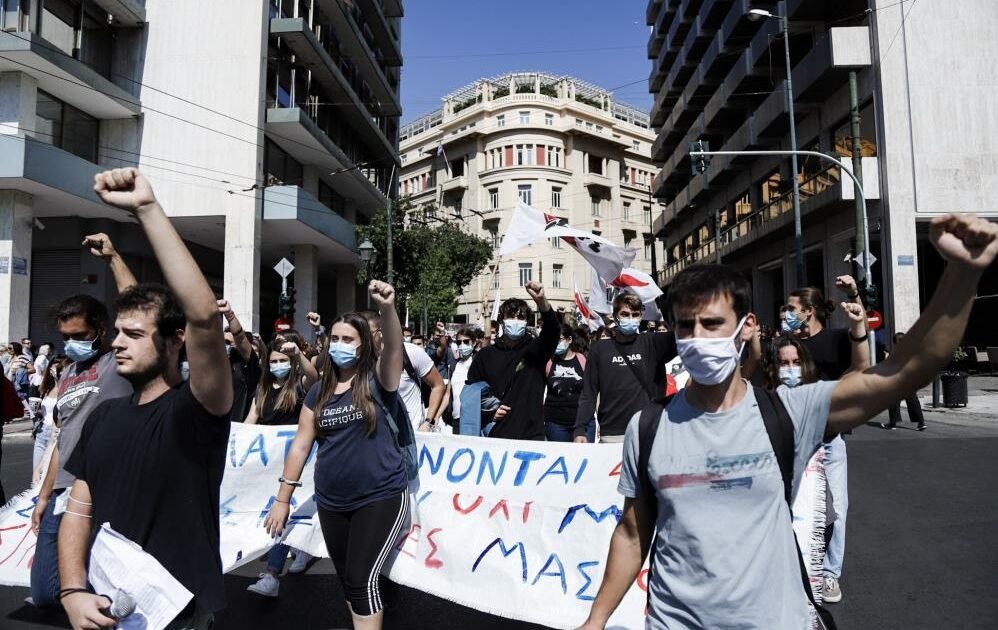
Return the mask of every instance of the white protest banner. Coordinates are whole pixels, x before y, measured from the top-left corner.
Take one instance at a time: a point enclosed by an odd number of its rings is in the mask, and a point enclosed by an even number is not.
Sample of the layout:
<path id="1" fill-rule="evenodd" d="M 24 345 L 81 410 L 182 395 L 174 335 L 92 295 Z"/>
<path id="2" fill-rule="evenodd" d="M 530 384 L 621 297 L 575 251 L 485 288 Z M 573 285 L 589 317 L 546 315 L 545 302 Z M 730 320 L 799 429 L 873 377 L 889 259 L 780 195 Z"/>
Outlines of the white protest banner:
<path id="1" fill-rule="evenodd" d="M 623 498 L 616 492 L 621 456 L 621 445 L 583 445 L 502 440 L 434 434 L 418 434 L 420 489 L 414 497 L 411 522 L 390 563 L 390 577 L 398 582 L 489 613 L 560 628 L 571 628 L 583 622 L 602 579 L 610 537 L 620 515 Z M 225 457 L 226 471 L 220 491 L 220 553 L 224 572 L 258 558 L 272 543 L 261 525 L 273 498 L 296 427 L 233 424 Z M 28 586 L 35 539 L 30 530 L 30 519 L 36 492 L 28 490 L 0 512 L 0 584 Z M 327 556 L 312 498 L 314 461 L 311 457 L 301 477 L 304 486 L 295 492 L 291 522 L 285 542 L 319 556 Z M 611 627 L 639 629 L 644 625 L 644 571 L 611 621 Z"/>

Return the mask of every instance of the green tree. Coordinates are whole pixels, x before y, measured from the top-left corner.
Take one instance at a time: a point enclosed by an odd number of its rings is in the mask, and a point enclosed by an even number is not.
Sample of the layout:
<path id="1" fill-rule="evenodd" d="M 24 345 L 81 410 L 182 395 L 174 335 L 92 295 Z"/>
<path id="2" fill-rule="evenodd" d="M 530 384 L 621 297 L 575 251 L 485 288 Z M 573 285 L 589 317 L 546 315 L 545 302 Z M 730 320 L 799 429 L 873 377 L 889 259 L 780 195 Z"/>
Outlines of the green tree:
<path id="1" fill-rule="evenodd" d="M 457 299 L 468 285 L 488 264 L 492 256 L 492 247 L 488 240 L 463 232 L 454 224 L 443 222 L 435 218 L 435 206 L 429 205 L 417 208 L 409 196 L 401 198 L 394 206 L 392 215 L 395 288 L 402 301 L 400 309 L 409 308 L 411 316 L 421 320 L 424 293 L 429 321 L 451 321 L 456 310 Z M 381 209 L 368 225 L 358 227 L 358 240 L 369 239 L 379 253 L 371 270 L 374 277 L 387 278 L 387 214 Z M 367 281 L 362 268 L 358 278 Z"/>

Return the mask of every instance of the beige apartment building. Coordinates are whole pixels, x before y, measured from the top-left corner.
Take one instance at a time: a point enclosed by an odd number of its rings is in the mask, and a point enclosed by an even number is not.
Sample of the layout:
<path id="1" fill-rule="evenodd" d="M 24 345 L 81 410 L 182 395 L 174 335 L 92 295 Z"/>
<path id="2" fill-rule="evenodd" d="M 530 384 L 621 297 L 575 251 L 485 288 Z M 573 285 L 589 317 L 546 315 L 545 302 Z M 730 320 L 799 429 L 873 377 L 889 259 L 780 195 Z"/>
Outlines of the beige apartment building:
<path id="1" fill-rule="evenodd" d="M 657 201 L 652 200 L 650 185 L 656 171 L 649 154 L 656 135 L 650 130 L 648 114 L 614 99 L 610 91 L 571 77 L 532 72 L 517 72 L 473 82 L 443 97 L 443 106 L 402 126 L 399 137 L 402 166 L 399 194 L 410 195 L 417 206 L 437 206 L 436 212 L 425 217 L 428 222 L 458 222 L 463 230 L 492 240 L 497 251 L 519 199 L 541 211 L 566 219 L 575 228 L 591 231 L 636 251 L 633 267 L 653 274 L 662 251 L 655 252 L 651 227 L 661 210 Z M 535 243 L 499 260 L 498 252 L 487 269 L 460 296 L 456 321 L 480 324 L 488 316 L 497 288 L 503 298 L 527 295 L 522 286 L 531 279 L 542 282 L 554 307 L 570 314 L 574 309 L 573 288 L 576 283 L 587 297 L 590 289 L 590 266 L 576 253 L 556 239 Z"/>

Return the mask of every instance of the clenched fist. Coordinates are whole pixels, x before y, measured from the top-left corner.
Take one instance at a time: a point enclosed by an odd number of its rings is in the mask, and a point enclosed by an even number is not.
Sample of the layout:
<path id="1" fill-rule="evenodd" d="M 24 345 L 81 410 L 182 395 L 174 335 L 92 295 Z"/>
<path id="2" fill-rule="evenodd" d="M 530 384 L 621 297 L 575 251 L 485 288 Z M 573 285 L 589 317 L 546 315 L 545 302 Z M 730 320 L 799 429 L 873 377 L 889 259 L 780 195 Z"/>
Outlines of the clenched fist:
<path id="1" fill-rule="evenodd" d="M 395 292 L 394 288 L 386 282 L 376 280 L 372 280 L 369 284 L 368 291 L 373 301 L 377 304 L 379 308 L 394 306 Z"/>
<path id="2" fill-rule="evenodd" d="M 105 203 L 133 213 L 138 213 L 150 207 L 154 206 L 157 202 L 151 186 L 146 178 L 136 168 L 122 168 L 103 172 L 96 175 L 94 189 Z"/>
<path id="3" fill-rule="evenodd" d="M 998 226 L 991 222 L 971 214 L 960 215 L 948 214 L 931 220 L 930 239 L 943 258 L 953 264 L 960 265 L 974 271 L 981 272 L 991 265 L 998 253 Z"/>

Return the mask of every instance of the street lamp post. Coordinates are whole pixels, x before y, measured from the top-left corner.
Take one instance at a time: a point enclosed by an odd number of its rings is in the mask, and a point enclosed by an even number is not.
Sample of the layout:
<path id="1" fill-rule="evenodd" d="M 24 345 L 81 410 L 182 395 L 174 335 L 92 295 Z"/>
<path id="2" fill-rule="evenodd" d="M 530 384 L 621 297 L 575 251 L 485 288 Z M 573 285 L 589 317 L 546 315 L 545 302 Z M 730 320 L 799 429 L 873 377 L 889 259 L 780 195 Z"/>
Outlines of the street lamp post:
<path id="1" fill-rule="evenodd" d="M 370 283 L 371 278 L 371 267 L 376 259 L 377 253 L 375 248 L 371 242 L 366 239 L 358 248 L 358 253 L 365 266 L 365 276 Z M 371 307 L 371 302 L 370 291 L 367 294 L 367 306 L 369 310 Z"/>
<path id="2" fill-rule="evenodd" d="M 803 253 L 798 166 L 797 156 L 798 154 L 792 82 L 792 70 L 789 43 L 789 22 L 786 15 L 779 16 L 762 9 L 751 9 L 748 15 L 749 19 L 755 21 L 767 18 L 779 19 L 783 32 L 786 72 L 786 95 L 791 141 L 791 151 L 793 190 L 792 196 L 794 219 L 794 228 L 797 286 L 802 287 L 806 285 L 806 276 Z"/>

